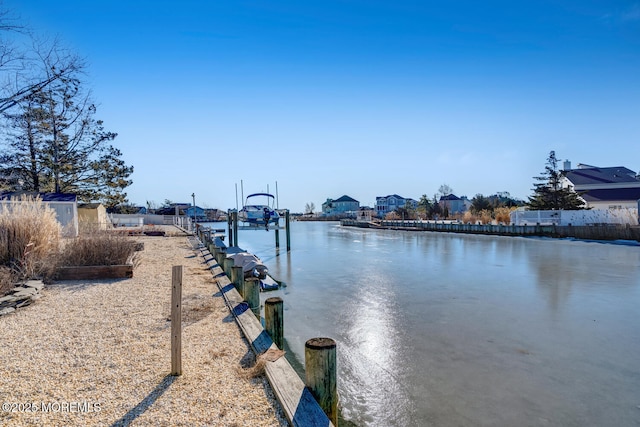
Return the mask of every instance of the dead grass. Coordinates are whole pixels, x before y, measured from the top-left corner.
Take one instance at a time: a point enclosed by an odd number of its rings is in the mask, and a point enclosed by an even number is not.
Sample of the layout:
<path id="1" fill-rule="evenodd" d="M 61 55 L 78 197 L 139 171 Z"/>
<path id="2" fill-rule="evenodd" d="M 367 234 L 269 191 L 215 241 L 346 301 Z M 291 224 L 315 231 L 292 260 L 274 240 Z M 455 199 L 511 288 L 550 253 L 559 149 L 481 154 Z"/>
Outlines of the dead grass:
<path id="1" fill-rule="evenodd" d="M 96 230 L 90 232 L 86 232 L 80 235 L 76 238 L 65 241 L 57 263 L 61 266 L 81 266 L 104 265 L 122 265 L 131 262 L 136 266 L 139 262 L 139 256 L 136 250 L 136 241 L 130 237 L 114 232 L 107 230 Z"/>
<path id="2" fill-rule="evenodd" d="M 263 376 L 265 373 L 266 360 L 262 357 L 258 357 L 253 365 L 246 368 L 239 366 L 237 368 L 238 373 L 242 378 L 249 379 L 257 378 Z"/>
<path id="3" fill-rule="evenodd" d="M 53 266 L 52 257 L 59 250 L 61 234 L 61 228 L 54 211 L 42 202 L 41 198 L 24 195 L 0 206 L 0 266 L 6 267 L 5 271 L 0 277 L 0 288 L 3 289 L 7 286 L 4 282 L 9 276 L 5 273 L 8 268 L 12 275 L 8 280 L 15 281 L 30 278 L 40 278 L 48 276 L 52 271 Z"/>
<path id="4" fill-rule="evenodd" d="M 14 281 L 14 275 L 10 268 L 4 266 L 0 266 L 0 296 L 2 296 L 12 289 Z"/>

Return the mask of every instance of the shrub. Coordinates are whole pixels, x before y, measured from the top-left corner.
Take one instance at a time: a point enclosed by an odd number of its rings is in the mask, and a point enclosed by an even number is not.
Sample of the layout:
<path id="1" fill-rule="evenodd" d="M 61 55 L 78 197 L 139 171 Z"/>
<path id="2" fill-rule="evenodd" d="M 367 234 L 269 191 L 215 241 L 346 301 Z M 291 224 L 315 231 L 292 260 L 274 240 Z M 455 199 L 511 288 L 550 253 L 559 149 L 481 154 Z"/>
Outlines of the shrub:
<path id="1" fill-rule="evenodd" d="M 4 273 L 0 276 L 4 281 L 9 280 L 13 282 L 29 278 L 40 278 L 47 277 L 53 270 L 55 266 L 52 257 L 59 249 L 61 230 L 54 211 L 43 203 L 39 197 L 23 196 L 0 205 L 0 266 L 4 267 Z M 10 271 L 11 277 L 8 279 L 6 268 Z"/>
<path id="2" fill-rule="evenodd" d="M 513 207 L 511 208 L 507 207 L 499 207 L 494 210 L 495 219 L 500 223 L 509 224 L 510 224 L 511 220 L 510 215 L 511 212 L 517 208 Z"/>
<path id="3" fill-rule="evenodd" d="M 465 211 L 463 215 L 462 220 L 465 223 L 469 223 L 476 224 L 478 220 L 478 217 L 469 210 L 467 211 Z"/>
<path id="4" fill-rule="evenodd" d="M 66 241 L 62 250 L 57 265 L 65 266 L 119 265 L 126 264 L 131 262 L 135 265 L 139 263 L 138 253 L 136 250 L 136 242 L 129 237 L 113 231 L 95 230 L 81 234 L 76 238 Z"/>

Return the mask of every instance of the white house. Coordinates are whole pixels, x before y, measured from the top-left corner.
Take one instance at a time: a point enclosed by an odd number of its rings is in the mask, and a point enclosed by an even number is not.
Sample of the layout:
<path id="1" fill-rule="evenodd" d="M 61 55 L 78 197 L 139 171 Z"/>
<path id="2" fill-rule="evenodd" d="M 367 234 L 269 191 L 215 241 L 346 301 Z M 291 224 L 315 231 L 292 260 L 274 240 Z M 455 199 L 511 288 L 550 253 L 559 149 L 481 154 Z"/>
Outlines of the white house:
<path id="1" fill-rule="evenodd" d="M 562 186 L 578 193 L 580 198 L 584 200 L 587 208 L 598 209 L 616 209 L 637 208 L 640 197 L 640 180 L 634 171 L 622 166 L 601 168 L 582 164 L 578 164 L 578 169 L 571 169 L 571 164 L 567 161 L 564 166 Z"/>

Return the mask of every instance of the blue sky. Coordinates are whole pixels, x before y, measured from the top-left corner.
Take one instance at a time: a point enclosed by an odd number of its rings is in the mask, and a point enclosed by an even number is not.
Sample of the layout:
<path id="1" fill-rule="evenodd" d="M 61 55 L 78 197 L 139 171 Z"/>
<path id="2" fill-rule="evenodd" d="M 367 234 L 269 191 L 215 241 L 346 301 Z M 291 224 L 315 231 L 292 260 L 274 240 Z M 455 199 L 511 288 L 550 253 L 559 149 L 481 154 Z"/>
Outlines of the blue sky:
<path id="1" fill-rule="evenodd" d="M 299 212 L 311 201 L 318 210 L 325 199 L 348 195 L 371 207 L 376 197 L 394 194 L 417 199 L 424 193 L 432 197 L 443 183 L 449 185 L 458 196 L 490 195 L 502 191 L 526 200 L 552 149 L 563 160 L 600 166 L 625 166 L 640 171 L 640 1 L 364 1 L 192 1 L 72 1 L 4 0 L 4 7 L 13 10 L 38 33 L 57 35 L 89 62 L 88 82 L 99 105 L 97 117 L 104 120 L 105 128 L 119 134 L 115 144 L 135 170 L 127 195 L 132 203 L 190 202 L 194 192 L 199 206 L 226 209 L 236 207 L 236 185 L 247 193 L 278 189 L 279 207 Z"/>

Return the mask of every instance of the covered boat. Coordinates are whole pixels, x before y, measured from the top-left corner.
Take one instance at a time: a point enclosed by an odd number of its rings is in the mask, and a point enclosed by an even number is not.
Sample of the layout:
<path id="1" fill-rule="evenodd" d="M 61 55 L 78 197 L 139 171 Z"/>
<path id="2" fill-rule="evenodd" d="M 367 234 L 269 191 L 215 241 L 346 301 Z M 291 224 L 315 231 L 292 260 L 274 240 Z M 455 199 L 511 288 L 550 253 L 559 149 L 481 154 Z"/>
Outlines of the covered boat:
<path id="1" fill-rule="evenodd" d="M 238 213 L 238 219 L 243 222 L 258 226 L 263 226 L 268 229 L 269 223 L 278 224 L 279 219 L 279 215 L 274 206 L 275 202 L 275 198 L 272 194 L 266 193 L 255 193 L 247 196 L 244 206 Z M 259 197 L 266 197 L 266 204 L 255 203 Z"/>

